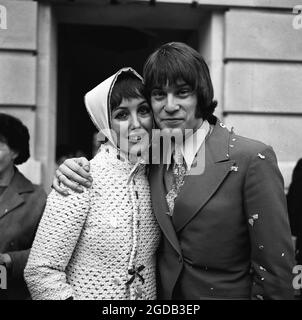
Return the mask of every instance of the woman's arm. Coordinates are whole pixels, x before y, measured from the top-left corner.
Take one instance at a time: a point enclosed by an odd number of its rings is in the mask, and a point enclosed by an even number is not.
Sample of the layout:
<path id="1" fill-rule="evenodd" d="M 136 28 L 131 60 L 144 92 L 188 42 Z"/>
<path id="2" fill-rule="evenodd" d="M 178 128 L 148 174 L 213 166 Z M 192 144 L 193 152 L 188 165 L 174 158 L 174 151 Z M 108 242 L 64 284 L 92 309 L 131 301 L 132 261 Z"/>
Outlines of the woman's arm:
<path id="1" fill-rule="evenodd" d="M 24 273 L 24 276 L 33 299 L 40 299 L 63 300 L 73 297 L 73 290 L 66 280 L 65 268 L 66 269 L 78 240 L 89 210 L 89 189 L 80 194 L 69 191 L 71 196 L 65 197 L 54 191 L 51 192 L 47 200 L 47 205 L 38 228 Z"/>
<path id="2" fill-rule="evenodd" d="M 293 276 L 292 272 L 294 264 L 294 252 L 292 243 L 282 176 L 279 170 L 275 153 L 271 147 L 267 147 L 259 154 L 254 156 L 250 163 L 246 177 L 244 192 L 245 209 L 247 216 L 248 225 L 251 244 L 251 265 L 253 273 L 252 299 L 293 299 L 294 290 L 292 284 Z"/>

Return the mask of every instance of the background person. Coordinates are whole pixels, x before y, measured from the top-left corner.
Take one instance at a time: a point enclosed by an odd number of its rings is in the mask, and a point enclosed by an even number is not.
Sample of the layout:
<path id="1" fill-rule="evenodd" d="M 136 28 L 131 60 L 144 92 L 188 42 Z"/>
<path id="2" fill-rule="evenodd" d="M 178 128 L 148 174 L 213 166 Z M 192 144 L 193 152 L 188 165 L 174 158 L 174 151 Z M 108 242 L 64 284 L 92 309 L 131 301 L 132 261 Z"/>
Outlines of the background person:
<path id="1" fill-rule="evenodd" d="M 26 162 L 30 155 L 29 150 L 29 135 L 28 130 L 18 119 L 6 114 L 0 113 L 0 263 L 6 266 L 8 274 L 7 290 L 0 290 L 0 299 L 6 300 L 27 299 L 30 297 L 23 277 L 23 271 L 25 267 L 36 230 L 44 209 L 46 201 L 46 194 L 42 188 L 33 184 L 21 174 L 15 166 Z"/>
<path id="2" fill-rule="evenodd" d="M 297 163 L 294 169 L 290 186 L 288 191 L 287 198 L 288 209 L 290 222 L 292 234 L 296 239 L 295 243 L 296 245 L 295 251 L 296 255 L 296 261 L 298 265 L 302 265 L 302 158 Z M 301 297 L 301 289 L 300 291 L 300 299 Z"/>

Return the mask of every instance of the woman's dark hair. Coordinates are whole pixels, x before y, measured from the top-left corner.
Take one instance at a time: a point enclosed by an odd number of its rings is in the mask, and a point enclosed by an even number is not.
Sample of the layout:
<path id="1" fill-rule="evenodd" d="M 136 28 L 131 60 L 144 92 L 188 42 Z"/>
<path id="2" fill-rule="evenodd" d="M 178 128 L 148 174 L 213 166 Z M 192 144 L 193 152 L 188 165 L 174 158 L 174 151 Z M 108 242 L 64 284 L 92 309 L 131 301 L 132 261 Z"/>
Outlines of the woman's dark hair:
<path id="1" fill-rule="evenodd" d="M 123 99 L 132 99 L 136 98 L 145 97 L 144 86 L 142 80 L 136 76 L 136 75 L 129 71 L 130 72 L 124 72 L 119 75 L 115 83 L 111 93 L 110 100 L 110 104 L 111 110 L 112 110 L 119 106 L 121 103 Z"/>
<path id="2" fill-rule="evenodd" d="M 18 165 L 23 163 L 27 161 L 30 155 L 29 146 L 29 139 L 30 139 L 28 130 L 19 119 L 7 114 L 0 113 L 0 141 L 7 144 L 9 148 L 18 153 L 18 155 L 14 162 L 14 164 Z"/>
<path id="3" fill-rule="evenodd" d="M 200 54 L 195 50 L 186 44 L 177 42 L 172 42 L 163 45 L 149 56 L 144 66 L 144 78 L 146 91 L 146 95 L 150 100 L 151 92 L 154 88 L 161 88 L 167 85 L 176 85 L 178 80 L 182 80 L 192 87 L 192 89 L 196 92 L 198 100 L 198 104 L 195 117 L 209 120 L 213 118 L 212 114 L 217 105 L 217 101 L 213 100 L 214 93 L 208 66 Z"/>

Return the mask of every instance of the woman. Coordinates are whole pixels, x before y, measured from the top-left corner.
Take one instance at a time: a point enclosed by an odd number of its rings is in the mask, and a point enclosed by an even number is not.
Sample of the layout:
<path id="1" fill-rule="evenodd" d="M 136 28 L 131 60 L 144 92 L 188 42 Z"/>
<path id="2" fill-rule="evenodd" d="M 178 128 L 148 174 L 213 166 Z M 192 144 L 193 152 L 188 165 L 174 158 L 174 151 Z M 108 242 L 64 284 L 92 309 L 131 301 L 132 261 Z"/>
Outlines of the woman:
<path id="1" fill-rule="evenodd" d="M 156 299 L 155 270 L 155 253 L 159 240 L 160 232 L 152 213 L 149 186 L 140 150 L 148 152 L 149 138 L 153 124 L 153 119 L 151 109 L 143 95 L 142 79 L 132 68 L 124 68 L 103 82 L 86 95 L 86 107 L 92 120 L 102 134 L 106 137 L 107 141 L 91 162 L 91 172 L 94 182 L 91 188 L 80 194 L 72 192 L 68 199 L 53 191 L 49 196 L 45 212 L 41 221 L 25 271 L 25 277 L 33 299 Z"/>
<path id="2" fill-rule="evenodd" d="M 7 290 L 0 290 L 0 299 L 7 299 L 11 300 L 22 299 L 26 299 L 30 297 L 23 278 L 23 271 L 26 264 L 37 226 L 42 215 L 46 200 L 46 195 L 43 189 L 34 185 L 19 172 L 15 165 L 21 164 L 27 161 L 30 155 L 29 150 L 29 134 L 27 128 L 17 119 L 9 115 L 0 113 L 0 264 L 6 266 L 8 277 Z"/>

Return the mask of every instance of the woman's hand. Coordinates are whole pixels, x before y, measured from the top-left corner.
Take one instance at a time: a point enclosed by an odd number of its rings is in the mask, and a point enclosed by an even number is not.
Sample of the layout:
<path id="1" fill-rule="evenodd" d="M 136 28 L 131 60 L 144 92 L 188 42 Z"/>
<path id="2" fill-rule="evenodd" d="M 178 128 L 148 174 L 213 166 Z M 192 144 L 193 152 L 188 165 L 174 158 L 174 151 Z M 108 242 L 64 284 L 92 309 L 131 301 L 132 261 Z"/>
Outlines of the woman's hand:
<path id="1" fill-rule="evenodd" d="M 56 171 L 52 186 L 56 191 L 63 195 L 69 195 L 68 190 L 63 187 L 62 184 L 68 187 L 74 191 L 81 193 L 83 190 L 82 186 L 89 188 L 92 183 L 92 178 L 89 173 L 90 169 L 90 162 L 84 157 L 79 158 L 73 158 L 65 160 L 59 167 Z"/>

